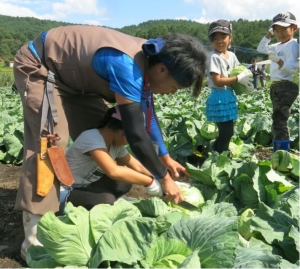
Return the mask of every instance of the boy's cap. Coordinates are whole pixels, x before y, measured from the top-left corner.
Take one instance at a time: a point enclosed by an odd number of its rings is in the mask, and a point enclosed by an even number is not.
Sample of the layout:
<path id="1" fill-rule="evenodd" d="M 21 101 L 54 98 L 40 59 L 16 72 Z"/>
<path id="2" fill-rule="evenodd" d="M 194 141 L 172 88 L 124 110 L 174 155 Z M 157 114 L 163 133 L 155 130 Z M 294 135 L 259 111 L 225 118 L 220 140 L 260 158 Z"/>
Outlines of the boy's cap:
<path id="1" fill-rule="evenodd" d="M 286 12 L 284 13 L 280 13 L 276 15 L 273 19 L 272 24 L 271 26 L 278 25 L 285 27 L 287 27 L 293 24 L 297 25 L 296 18 L 291 12 Z"/>
<path id="2" fill-rule="evenodd" d="M 225 20 L 219 20 L 212 22 L 209 27 L 208 36 L 216 32 L 221 32 L 226 34 L 231 35 L 232 31 L 232 25 L 229 21 Z"/>

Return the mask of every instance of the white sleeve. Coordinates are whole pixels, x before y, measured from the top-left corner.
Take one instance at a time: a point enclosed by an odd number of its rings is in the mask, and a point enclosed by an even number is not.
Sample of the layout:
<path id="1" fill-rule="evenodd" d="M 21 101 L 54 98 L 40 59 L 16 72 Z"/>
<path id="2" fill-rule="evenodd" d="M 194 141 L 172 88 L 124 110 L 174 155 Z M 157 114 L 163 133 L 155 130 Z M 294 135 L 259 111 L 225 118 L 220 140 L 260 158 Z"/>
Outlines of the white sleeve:
<path id="1" fill-rule="evenodd" d="M 268 45 L 268 43 L 272 40 L 270 39 L 269 39 L 264 36 L 260 42 L 257 48 L 257 51 L 261 53 L 267 54 L 268 52 L 269 51 L 274 49 L 273 46 L 274 45 Z"/>
<path id="2" fill-rule="evenodd" d="M 210 72 L 208 73 L 216 73 L 221 75 L 221 71 L 220 66 L 223 64 L 220 62 L 220 58 L 216 55 L 212 55 L 209 60 L 210 62 L 209 68 L 210 67 L 208 71 Z"/>

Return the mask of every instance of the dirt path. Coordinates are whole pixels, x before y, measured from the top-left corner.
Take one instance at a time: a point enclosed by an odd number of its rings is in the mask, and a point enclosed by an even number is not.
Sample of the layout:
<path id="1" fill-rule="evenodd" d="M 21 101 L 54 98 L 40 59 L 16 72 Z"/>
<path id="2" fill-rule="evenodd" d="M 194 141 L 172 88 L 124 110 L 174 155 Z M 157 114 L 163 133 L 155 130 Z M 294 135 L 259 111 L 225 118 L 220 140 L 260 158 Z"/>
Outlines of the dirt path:
<path id="1" fill-rule="evenodd" d="M 21 166 L 17 166 L 7 165 L 0 163 L 0 232 L 0 268 L 18 268 L 25 267 L 26 263 L 21 259 L 20 254 L 20 247 L 23 240 L 24 234 L 22 223 L 22 213 L 14 210 L 14 204 L 16 196 L 18 185 Z"/>

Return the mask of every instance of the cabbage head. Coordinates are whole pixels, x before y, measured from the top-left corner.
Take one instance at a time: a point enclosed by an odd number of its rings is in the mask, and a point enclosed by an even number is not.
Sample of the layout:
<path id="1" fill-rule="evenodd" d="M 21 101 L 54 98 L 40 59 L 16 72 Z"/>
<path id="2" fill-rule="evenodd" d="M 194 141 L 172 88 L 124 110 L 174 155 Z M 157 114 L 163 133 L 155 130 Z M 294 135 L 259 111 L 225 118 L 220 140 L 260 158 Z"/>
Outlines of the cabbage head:
<path id="1" fill-rule="evenodd" d="M 199 189 L 195 187 L 188 183 L 175 181 L 175 182 L 180 189 L 185 201 L 186 201 L 193 205 L 198 207 L 201 204 L 205 202 L 204 198 Z M 197 211 L 190 211 L 179 206 L 179 205 L 171 203 L 168 203 L 169 206 L 179 209 L 182 213 L 189 215 L 190 217 L 197 216 L 198 216 L 199 212 Z"/>
<path id="2" fill-rule="evenodd" d="M 203 197 L 199 189 L 187 183 L 180 182 L 176 182 L 176 183 L 179 187 L 184 198 L 184 200 L 196 206 L 198 206 L 203 203 L 205 202 Z"/>
<path id="3" fill-rule="evenodd" d="M 239 83 L 235 83 L 231 85 L 236 95 L 247 94 L 251 93 L 253 90 L 254 89 L 250 89 L 243 85 Z M 246 66 L 240 65 L 233 69 L 229 75 L 229 77 L 233 77 L 238 75 L 245 70 L 247 70 L 248 73 L 252 75 L 252 73 Z"/>
<path id="4" fill-rule="evenodd" d="M 270 145 L 271 143 L 272 145 L 272 141 L 273 135 L 271 134 L 272 133 L 265 130 L 260 130 L 262 131 L 258 131 L 255 135 L 254 142 L 258 144 L 266 147 Z"/>
<path id="5" fill-rule="evenodd" d="M 219 134 L 218 129 L 216 124 L 212 122 L 205 122 L 201 128 L 200 131 L 201 136 L 206 139 L 208 140 L 212 140 L 218 137 Z"/>
<path id="6" fill-rule="evenodd" d="M 229 144 L 229 149 L 232 154 L 232 157 L 235 158 L 240 158 L 242 154 L 243 147 L 243 143 L 239 144 L 239 145 L 231 141 Z"/>

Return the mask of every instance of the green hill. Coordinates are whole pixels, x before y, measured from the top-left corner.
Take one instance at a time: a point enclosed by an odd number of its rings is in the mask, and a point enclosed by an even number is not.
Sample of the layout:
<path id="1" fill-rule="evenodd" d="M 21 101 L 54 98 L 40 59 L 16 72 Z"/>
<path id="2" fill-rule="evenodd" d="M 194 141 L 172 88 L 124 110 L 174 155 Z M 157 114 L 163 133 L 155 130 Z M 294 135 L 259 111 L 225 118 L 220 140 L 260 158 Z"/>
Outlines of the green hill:
<path id="1" fill-rule="evenodd" d="M 72 25 L 68 23 L 46 20 L 41 20 L 29 17 L 15 17 L 0 15 L 0 60 L 5 61 L 12 60 L 17 50 L 24 44 L 35 37 L 38 34 L 49 29 L 63 25 Z M 135 25 L 126 26 L 116 30 L 135 36 L 141 37 L 147 39 L 165 35 L 169 32 L 187 33 L 199 39 L 209 49 L 210 44 L 207 38 L 207 32 L 209 24 L 203 24 L 192 21 L 178 20 L 168 20 L 151 20 Z M 269 20 L 249 21 L 241 19 L 237 21 L 232 21 L 233 27 L 233 37 L 234 41 L 233 48 L 238 58 L 242 62 L 250 62 L 252 58 L 266 59 L 266 56 L 257 53 L 256 48 L 263 35 L 264 35 L 272 22 Z M 299 37 L 299 31 L 296 31 L 295 39 Z"/>

